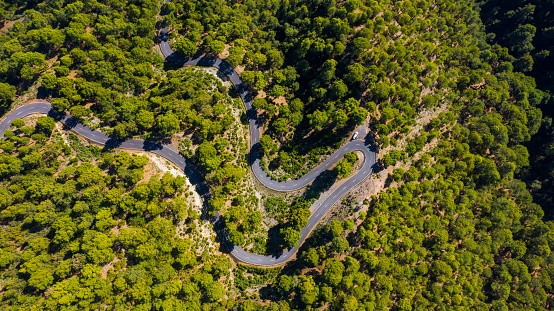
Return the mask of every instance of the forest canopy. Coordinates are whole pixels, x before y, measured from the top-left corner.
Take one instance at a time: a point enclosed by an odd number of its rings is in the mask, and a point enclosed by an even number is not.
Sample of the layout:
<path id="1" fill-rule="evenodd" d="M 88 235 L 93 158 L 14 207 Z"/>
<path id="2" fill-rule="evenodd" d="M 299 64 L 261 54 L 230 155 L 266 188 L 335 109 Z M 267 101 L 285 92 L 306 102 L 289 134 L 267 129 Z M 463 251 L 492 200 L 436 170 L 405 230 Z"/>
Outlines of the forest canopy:
<path id="1" fill-rule="evenodd" d="M 5 27 L 0 37 L 0 107 L 3 113 L 36 97 L 50 101 L 56 111 L 65 111 L 87 125 L 118 138 L 140 138 L 163 142 L 175 140 L 179 153 L 191 161 L 205 177 L 211 193 L 206 206 L 195 206 L 195 194 L 182 175 L 154 174 L 152 157 L 90 145 L 48 116 L 15 119 L 0 142 L 0 305 L 1 309 L 271 310 L 419 310 L 442 309 L 479 310 L 552 310 L 554 267 L 554 224 L 544 215 L 553 201 L 551 96 L 552 4 L 547 1 L 374 1 L 370 0 L 212 1 L 62 1 L 41 2 L 4 1 L 0 6 L 0 18 Z M 248 127 L 237 90 L 208 70 L 181 68 L 163 60 L 156 35 L 161 28 L 169 28 L 169 44 L 181 57 L 207 55 L 220 57 L 234 67 L 251 93 L 263 134 L 260 140 L 263 167 L 272 178 L 282 181 L 298 178 L 317 166 L 364 125 L 370 131 L 366 141 L 380 153 L 371 177 L 342 199 L 285 266 L 270 269 L 234 264 L 207 218 L 218 211 L 224 220 L 226 237 L 234 244 L 263 255 L 298 245 L 300 231 L 309 221 L 311 205 L 328 186 L 345 181 L 357 167 L 358 155 L 348 154 L 314 187 L 310 186 L 301 194 L 275 196 L 251 183 L 248 168 Z"/>

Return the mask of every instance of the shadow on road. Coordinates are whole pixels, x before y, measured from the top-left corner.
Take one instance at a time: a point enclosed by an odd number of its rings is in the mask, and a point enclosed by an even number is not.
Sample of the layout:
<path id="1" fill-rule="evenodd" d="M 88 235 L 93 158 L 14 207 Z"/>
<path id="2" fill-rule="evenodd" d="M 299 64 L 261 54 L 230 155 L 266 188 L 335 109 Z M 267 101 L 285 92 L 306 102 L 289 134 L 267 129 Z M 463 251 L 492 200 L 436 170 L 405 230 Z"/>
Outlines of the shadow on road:
<path id="1" fill-rule="evenodd" d="M 324 193 L 330 189 L 337 180 L 338 176 L 337 172 L 334 170 L 328 170 L 323 172 L 318 176 L 316 178 L 311 184 L 306 187 L 306 191 L 305 196 L 306 200 L 316 200 Z"/>
<path id="2" fill-rule="evenodd" d="M 260 143 L 255 143 L 251 148 L 249 155 L 247 155 L 247 158 L 250 159 L 250 163 L 248 163 L 250 166 L 255 163 L 256 160 L 261 160 L 263 155 L 263 152 L 262 147 Z"/>
<path id="3" fill-rule="evenodd" d="M 144 141 L 143 144 L 143 149 L 146 151 L 150 151 L 159 150 L 163 149 L 163 145 L 159 143 L 150 141 Z"/>
<path id="4" fill-rule="evenodd" d="M 226 251 L 222 248 L 224 247 L 230 252 L 234 252 L 235 248 L 234 244 L 230 242 L 228 234 L 226 230 L 226 225 L 225 220 L 218 211 L 217 211 L 211 220 L 214 225 L 214 230 L 222 243 L 221 243 L 220 247 L 220 251 L 224 252 Z"/>
<path id="5" fill-rule="evenodd" d="M 195 167 L 190 161 L 185 159 L 186 164 L 183 170 L 187 175 L 192 183 L 196 186 L 196 190 L 201 197 L 203 198 L 205 206 L 208 206 L 208 201 L 210 197 L 209 187 L 204 177 Z"/>
<path id="6" fill-rule="evenodd" d="M 186 66 L 193 66 L 214 67 L 218 69 L 217 76 L 224 81 L 231 80 L 234 86 L 234 90 L 242 99 L 246 107 L 245 117 L 251 128 L 254 137 L 259 136 L 259 130 L 260 122 L 256 109 L 251 106 L 252 96 L 248 88 L 241 80 L 234 68 L 225 61 L 213 56 L 203 55 L 196 55 L 191 58 L 183 57 L 177 53 L 173 53 L 165 58 L 164 70 L 176 69 Z M 302 139 L 304 143 L 302 148 L 291 150 L 303 155 L 315 148 L 328 146 L 330 142 L 336 145 L 340 143 L 346 132 L 352 132 L 354 124 L 349 124 L 338 131 L 332 130 L 309 136 L 307 140 L 302 130 L 297 132 L 293 135 L 293 141 Z M 329 190 L 337 180 L 338 175 L 335 170 L 328 170 L 319 175 L 307 188 L 305 197 L 309 201 L 315 201 L 325 192 Z M 204 201 L 205 206 L 209 206 L 210 191 L 203 175 L 187 160 L 183 169 L 197 189 Z M 207 219 L 212 220 L 216 233 L 230 253 L 239 249 L 229 241 L 229 237 L 223 217 L 217 211 L 212 216 L 206 215 Z M 270 255 L 274 258 L 279 258 L 283 252 L 282 241 L 279 233 L 281 224 L 269 229 L 266 247 L 266 255 Z M 263 156 L 263 150 L 259 142 L 251 146 L 250 152 L 247 156 L 249 160 L 249 165 L 253 165 L 257 160 L 261 160 Z M 365 144 L 371 152 L 378 152 L 374 137 L 368 134 L 365 138 Z M 163 29 L 160 33 L 160 42 L 162 42 L 162 51 L 171 52 L 167 47 L 168 33 L 167 29 Z M 153 143 L 145 142 L 145 150 L 156 150 L 160 155 L 163 151 L 158 143 Z M 374 164 L 372 168 L 374 172 L 379 170 L 378 164 Z M 209 214 L 206 208 L 202 208 L 203 215 Z M 300 127 L 307 122 L 305 119 Z"/>
<path id="7" fill-rule="evenodd" d="M 364 144 L 367 146 L 370 151 L 377 153 L 378 151 L 378 144 L 374 143 L 376 142 L 376 139 L 375 134 L 370 132 L 370 133 L 367 134 L 364 140 Z"/>
<path id="8" fill-rule="evenodd" d="M 113 136 L 109 136 L 108 140 L 106 141 L 105 146 L 109 147 L 110 148 L 117 148 L 126 140 L 121 138 Z"/>
<path id="9" fill-rule="evenodd" d="M 52 118 L 57 121 L 61 121 L 62 120 L 66 117 L 68 117 L 68 115 L 63 112 L 57 112 L 56 110 L 52 109 L 47 113 L 47 117 L 48 116 Z"/>

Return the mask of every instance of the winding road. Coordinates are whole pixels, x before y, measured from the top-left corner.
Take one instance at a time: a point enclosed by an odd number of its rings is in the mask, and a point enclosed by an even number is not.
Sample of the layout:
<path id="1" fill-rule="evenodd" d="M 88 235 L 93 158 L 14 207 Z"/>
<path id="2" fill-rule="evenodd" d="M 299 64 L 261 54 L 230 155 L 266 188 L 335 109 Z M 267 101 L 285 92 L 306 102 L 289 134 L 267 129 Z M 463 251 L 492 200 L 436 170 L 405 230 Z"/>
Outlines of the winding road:
<path id="1" fill-rule="evenodd" d="M 227 63 L 215 57 L 205 56 L 197 58 L 182 58 L 172 51 L 168 43 L 168 29 L 161 29 L 161 42 L 160 47 L 167 60 L 177 65 L 204 66 L 211 66 L 216 68 L 224 74 L 235 86 L 241 97 L 246 109 L 249 125 L 251 142 L 250 162 L 253 173 L 262 184 L 271 189 L 278 191 L 291 191 L 303 188 L 314 181 L 320 174 L 329 169 L 343 157 L 346 152 L 359 151 L 363 153 L 364 159 L 361 169 L 333 191 L 310 216 L 306 227 L 302 228 L 298 246 L 288 249 L 277 255 L 267 256 L 250 253 L 228 241 L 222 218 L 217 212 L 214 220 L 214 228 L 234 258 L 239 262 L 258 266 L 269 267 L 283 264 L 292 258 L 317 224 L 334 205 L 338 201 L 357 185 L 371 175 L 373 166 L 376 162 L 376 154 L 369 143 L 361 140 L 351 140 L 322 163 L 311 171 L 299 179 L 285 182 L 275 181 L 265 173 L 261 165 L 260 127 L 255 109 L 252 105 L 252 98 L 247 88 L 242 82 L 237 72 Z M 49 102 L 35 102 L 20 107 L 10 112 L 0 123 L 0 137 L 2 137 L 14 119 L 21 118 L 36 113 L 46 114 L 61 122 L 72 131 L 93 142 L 115 148 L 153 152 L 162 156 L 182 169 L 196 187 L 197 191 L 203 199 L 205 204 L 209 195 L 209 188 L 202 174 L 186 159 L 171 149 L 159 143 L 134 139 L 125 140 L 110 136 L 79 123 L 78 120 L 65 113 L 55 112 Z"/>

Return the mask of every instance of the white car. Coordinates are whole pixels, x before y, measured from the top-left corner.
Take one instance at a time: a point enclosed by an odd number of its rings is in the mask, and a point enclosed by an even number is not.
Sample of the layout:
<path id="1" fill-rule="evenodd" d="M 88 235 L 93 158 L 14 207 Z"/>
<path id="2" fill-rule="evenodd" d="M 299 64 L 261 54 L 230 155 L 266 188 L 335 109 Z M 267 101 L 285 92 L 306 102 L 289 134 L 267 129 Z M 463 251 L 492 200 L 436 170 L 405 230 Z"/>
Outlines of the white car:
<path id="1" fill-rule="evenodd" d="M 357 139 L 359 133 L 357 132 L 355 132 L 352 137 L 352 141 L 353 140 Z"/>

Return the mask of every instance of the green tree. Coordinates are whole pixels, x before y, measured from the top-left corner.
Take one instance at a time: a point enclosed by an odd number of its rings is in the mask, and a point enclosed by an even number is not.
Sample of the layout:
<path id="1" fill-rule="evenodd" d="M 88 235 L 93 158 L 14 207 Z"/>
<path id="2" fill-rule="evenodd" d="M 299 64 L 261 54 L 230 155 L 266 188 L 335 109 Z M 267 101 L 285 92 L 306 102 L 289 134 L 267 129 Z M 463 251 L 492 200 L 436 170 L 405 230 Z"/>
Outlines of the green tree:
<path id="1" fill-rule="evenodd" d="M 342 126 L 346 124 L 348 120 L 348 116 L 346 114 L 343 110 L 338 109 L 334 111 L 333 114 L 332 118 L 334 123 L 339 126 Z"/>
<path id="2" fill-rule="evenodd" d="M 3 104 L 10 103 L 16 93 L 16 88 L 13 86 L 6 83 L 0 83 L 0 101 L 1 99 Z"/>
<path id="3" fill-rule="evenodd" d="M 316 302 L 317 298 L 319 294 L 319 289 L 311 276 L 306 276 L 302 275 L 297 279 L 299 279 L 298 286 L 297 286 L 299 294 L 300 301 L 306 305 L 311 305 Z"/>
<path id="4" fill-rule="evenodd" d="M 207 170 L 212 171 L 218 168 L 221 163 L 221 160 L 219 156 L 217 156 L 217 151 L 211 142 L 205 141 L 197 148 L 197 153 L 200 161 Z"/>
<path id="5" fill-rule="evenodd" d="M 55 126 L 55 122 L 53 118 L 45 116 L 44 116 L 37 118 L 36 125 L 36 130 L 45 134 L 45 135 L 50 136 Z"/>
<path id="6" fill-rule="evenodd" d="M 321 70 L 321 78 L 324 83 L 330 83 L 335 76 L 337 61 L 333 59 L 330 59 L 325 61 L 320 70 Z"/>
<path id="7" fill-rule="evenodd" d="M 329 226 L 329 230 L 333 237 L 338 237 L 342 234 L 343 230 L 343 227 L 340 221 L 336 220 L 334 220 L 330 222 Z"/>
<path id="8" fill-rule="evenodd" d="M 272 139 L 269 135 L 265 134 L 260 138 L 260 143 L 262 147 L 264 152 L 267 154 L 269 154 L 273 148 L 274 147 L 274 143 Z"/>
<path id="9" fill-rule="evenodd" d="M 72 106 L 69 111 L 72 116 L 78 119 L 80 119 L 89 115 L 90 115 L 90 110 L 81 105 L 75 105 L 77 106 Z"/>
<path id="10" fill-rule="evenodd" d="M 284 275 L 280 275 L 277 281 L 277 287 L 280 293 L 283 294 L 287 294 L 292 290 L 293 286 L 293 280 L 290 276 L 283 274 Z"/>
<path id="11" fill-rule="evenodd" d="M 346 251 L 346 250 L 350 248 L 350 246 L 348 242 L 345 238 L 339 237 L 335 237 L 332 241 L 332 246 L 334 250 L 340 253 L 342 253 Z"/>
<path id="12" fill-rule="evenodd" d="M 350 83 L 361 82 L 365 77 L 367 69 L 362 65 L 358 63 L 354 63 L 356 64 L 349 65 L 348 68 L 348 72 L 345 77 L 345 80 Z"/>
<path id="13" fill-rule="evenodd" d="M 150 128 L 154 123 L 154 115 L 151 111 L 145 110 L 140 110 L 137 115 L 136 118 L 136 122 L 141 128 L 146 130 Z"/>
<path id="14" fill-rule="evenodd" d="M 60 111 L 64 111 L 70 108 L 70 104 L 68 100 L 64 98 L 54 98 L 52 101 L 52 105 L 55 110 Z"/>
<path id="15" fill-rule="evenodd" d="M 326 111 L 323 111 L 317 110 L 308 116 L 310 120 L 310 125 L 314 128 L 320 130 L 322 127 L 328 123 L 329 117 Z"/>
<path id="16" fill-rule="evenodd" d="M 316 266 L 319 264 L 319 256 L 318 252 L 314 249 L 313 248 L 309 248 L 308 250 L 303 253 L 303 261 L 309 266 L 315 267 Z"/>
<path id="17" fill-rule="evenodd" d="M 22 119 L 17 118 L 19 119 L 15 119 L 12 121 L 12 125 L 18 128 L 24 127 L 25 123 Z"/>
<path id="18" fill-rule="evenodd" d="M 335 171 L 338 173 L 336 174 L 342 178 L 347 178 L 350 174 L 352 172 L 353 166 L 352 168 L 352 163 L 344 159 L 340 161 L 339 161 L 335 167 Z"/>
<path id="19" fill-rule="evenodd" d="M 336 287 L 342 280 L 345 269 L 344 265 L 337 258 L 333 258 L 326 261 L 325 265 L 325 269 L 323 271 L 323 276 L 326 283 L 332 287 Z"/>
<path id="20" fill-rule="evenodd" d="M 209 48 L 209 49 L 212 53 L 216 54 L 218 54 L 222 53 L 225 48 L 225 43 L 218 40 L 214 40 L 210 43 Z"/>
<path id="21" fill-rule="evenodd" d="M 348 88 L 345 83 L 341 80 L 338 80 L 334 82 L 330 90 L 331 94 L 334 98 L 339 99 L 345 97 L 348 93 L 349 92 Z"/>
<path id="22" fill-rule="evenodd" d="M 159 131 L 165 135 L 167 135 L 165 136 L 171 135 L 179 131 L 180 129 L 180 121 L 176 115 L 172 113 L 170 113 L 163 115 L 159 115 L 156 119 L 156 125 Z"/>
<path id="23" fill-rule="evenodd" d="M 354 109 L 351 114 L 352 119 L 356 124 L 360 125 L 364 124 L 364 122 L 366 119 L 368 115 L 368 111 L 364 108 L 356 108 L 358 109 Z"/>
<path id="24" fill-rule="evenodd" d="M 180 54 L 184 56 L 194 56 L 197 50 L 197 44 L 193 42 L 186 38 L 181 38 L 174 43 L 173 42 L 172 47 Z"/>
<path id="25" fill-rule="evenodd" d="M 49 269 L 45 268 L 42 268 L 32 273 L 28 281 L 30 285 L 40 290 L 45 290 L 51 286 L 54 280 L 52 273 Z"/>
<path id="26" fill-rule="evenodd" d="M 280 230 L 280 234 L 285 246 L 288 248 L 291 248 L 297 246 L 300 238 L 300 231 L 292 227 L 285 227 Z"/>
<path id="27" fill-rule="evenodd" d="M 341 309 L 343 310 L 350 311 L 354 311 L 358 309 L 358 301 L 355 296 L 349 295 L 344 298 Z"/>
<path id="28" fill-rule="evenodd" d="M 209 300 L 210 301 L 214 302 L 219 300 L 223 298 L 224 297 L 226 293 L 225 288 L 222 283 L 217 282 L 213 282 L 211 286 L 209 286 L 206 292 L 206 295 Z"/>
<path id="29" fill-rule="evenodd" d="M 292 209 L 290 214 L 289 217 L 289 222 L 292 227 L 297 229 L 299 230 L 307 225 L 309 217 L 310 217 L 311 213 L 309 209 L 304 207 L 298 207 Z"/>
<path id="30" fill-rule="evenodd" d="M 273 123 L 273 127 L 274 127 L 276 132 L 280 134 L 283 134 L 287 132 L 288 130 L 288 120 L 284 118 L 279 118 Z"/>

